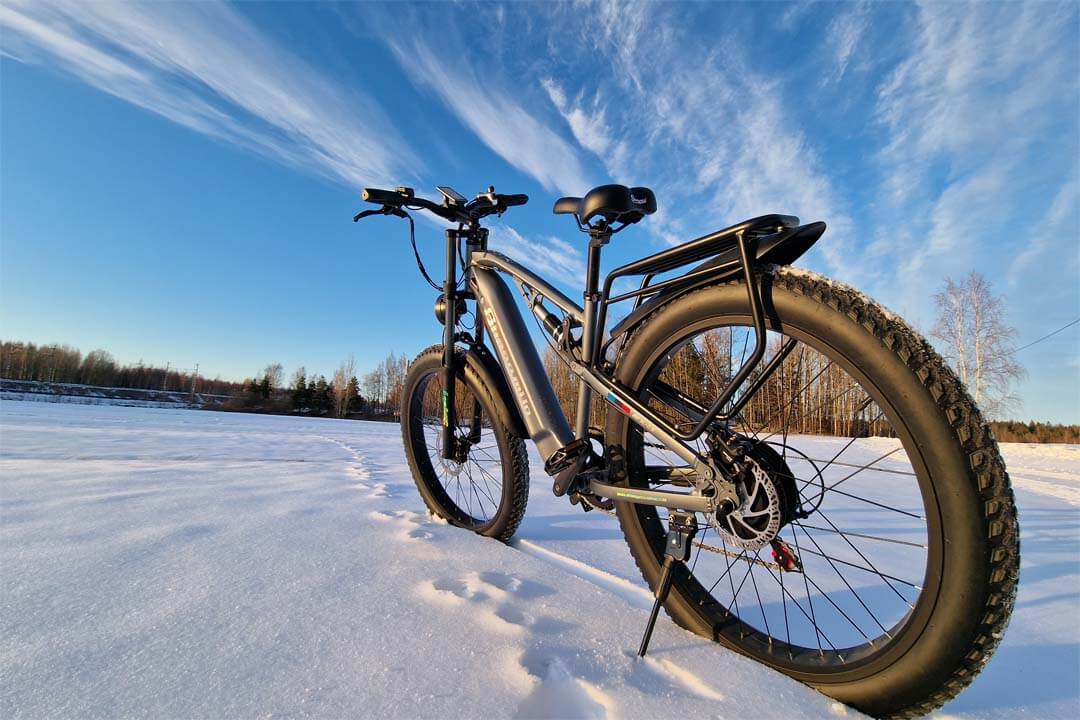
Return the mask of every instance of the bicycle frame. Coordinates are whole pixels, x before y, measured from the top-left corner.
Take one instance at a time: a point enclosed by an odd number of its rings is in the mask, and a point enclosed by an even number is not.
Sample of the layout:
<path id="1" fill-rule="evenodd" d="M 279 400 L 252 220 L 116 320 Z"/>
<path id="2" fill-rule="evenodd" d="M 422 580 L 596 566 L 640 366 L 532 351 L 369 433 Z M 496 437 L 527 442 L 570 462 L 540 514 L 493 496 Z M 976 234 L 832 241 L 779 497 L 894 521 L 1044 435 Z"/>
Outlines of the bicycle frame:
<path id="1" fill-rule="evenodd" d="M 762 233 L 794 235 L 799 231 L 797 217 L 770 215 L 745 222 L 617 268 L 606 277 L 602 292 L 598 291 L 600 250 L 613 233 L 593 233 L 590 243 L 583 308 L 530 269 L 501 254 L 487 249 L 487 230 L 476 226 L 446 230 L 446 258 L 444 356 L 443 455 L 451 460 L 457 446 L 453 433 L 455 353 L 453 344 L 462 337 L 481 343 L 486 328 L 525 427 L 546 462 L 573 443 L 587 438 L 592 398 L 594 391 L 685 461 L 699 491 L 710 485 L 709 480 L 720 480 L 714 460 L 689 445 L 713 424 L 730 419 L 775 370 L 795 345 L 787 342 L 740 397 L 731 402 L 764 356 L 766 343 L 765 321 L 755 268 L 755 246 Z M 610 304 L 657 294 L 689 281 L 701 282 L 738 273 L 745 279 L 755 335 L 755 350 L 708 409 L 670 387 L 655 397 L 696 421 L 691 431 L 682 432 L 626 390 L 603 368 L 602 357 L 604 324 Z M 531 311 L 542 320 L 541 327 L 552 339 L 558 339 L 543 303 L 548 301 L 564 314 L 564 339 L 572 323 L 581 327 L 580 357 L 563 357 L 581 381 L 574 430 L 563 413 L 511 291 L 500 273 L 513 278 Z M 724 500 L 738 501 L 733 486 L 723 492 L 724 482 L 710 486 L 722 489 L 709 495 L 627 488 L 593 480 L 588 491 L 599 496 L 697 512 L 711 512 Z M 737 261 L 699 270 L 650 286 L 653 276 L 732 249 L 737 251 Z M 456 302 L 463 297 L 476 300 L 478 307 L 475 339 L 456 331 Z M 645 275 L 640 289 L 611 298 L 613 280 L 630 275 Z M 469 289 L 462 294 L 455 283 L 459 241 L 465 241 L 464 270 Z M 729 455 L 721 440 L 720 455 Z"/>

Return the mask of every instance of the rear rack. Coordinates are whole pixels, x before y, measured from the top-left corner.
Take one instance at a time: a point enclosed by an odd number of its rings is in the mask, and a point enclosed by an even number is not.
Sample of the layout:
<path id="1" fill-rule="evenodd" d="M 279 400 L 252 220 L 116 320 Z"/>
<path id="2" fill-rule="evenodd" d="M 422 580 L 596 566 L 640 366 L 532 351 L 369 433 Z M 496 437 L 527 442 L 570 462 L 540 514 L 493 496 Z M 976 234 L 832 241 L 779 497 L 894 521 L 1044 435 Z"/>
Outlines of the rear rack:
<path id="1" fill-rule="evenodd" d="M 598 327 L 605 327 L 608 306 L 636 297 L 635 310 L 644 299 L 670 288 L 731 271 L 739 262 L 738 244 L 740 235 L 755 246 L 751 249 L 751 257 L 760 239 L 775 235 L 781 240 L 798 230 L 799 220 L 796 216 L 770 214 L 747 220 L 741 223 L 719 230 L 668 250 L 662 251 L 614 269 L 606 276 L 600 298 Z M 729 262 L 705 263 L 686 274 L 655 284 L 650 284 L 656 276 L 703 259 L 722 255 L 731 257 Z M 615 279 L 643 275 L 639 289 L 612 297 L 611 292 Z"/>
<path id="2" fill-rule="evenodd" d="M 598 317 L 596 327 L 605 328 L 608 308 L 612 304 L 636 298 L 635 311 L 644 298 L 657 295 L 667 290 L 738 272 L 745 278 L 756 340 L 754 350 L 710 408 L 698 406 L 691 411 L 697 424 L 687 433 L 671 427 L 675 436 L 684 441 L 694 441 L 715 421 L 726 421 L 738 413 L 749 396 L 749 392 L 734 401 L 726 413 L 721 410 L 732 400 L 765 355 L 766 329 L 761 297 L 755 280 L 754 267 L 758 257 L 759 243 L 768 243 L 773 247 L 803 230 L 813 235 L 814 241 L 821 234 L 818 222 L 800 229 L 798 217 L 772 214 L 751 219 L 614 269 L 606 276 L 597 307 Z M 643 275 L 640 288 L 613 297 L 611 293 L 615 279 Z M 652 285 L 655 276 L 707 258 L 711 259 L 690 272 Z M 794 347 L 794 343 L 788 340 L 761 374 L 767 378 Z M 586 363 L 598 366 L 612 340 L 593 349 L 594 355 L 585 359 Z M 646 415 L 652 414 L 642 408 Z"/>

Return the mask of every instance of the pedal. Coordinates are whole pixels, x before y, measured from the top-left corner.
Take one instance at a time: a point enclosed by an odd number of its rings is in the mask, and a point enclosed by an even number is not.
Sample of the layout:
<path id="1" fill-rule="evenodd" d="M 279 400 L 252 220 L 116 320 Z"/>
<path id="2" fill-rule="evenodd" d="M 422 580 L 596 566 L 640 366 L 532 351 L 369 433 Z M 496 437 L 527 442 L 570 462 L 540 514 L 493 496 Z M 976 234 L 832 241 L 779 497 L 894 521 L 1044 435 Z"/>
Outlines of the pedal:
<path id="1" fill-rule="evenodd" d="M 563 496 L 569 491 L 575 480 L 585 468 L 588 462 L 589 457 L 587 453 L 581 455 L 556 475 L 553 484 L 553 493 L 559 497 Z"/>
<path id="2" fill-rule="evenodd" d="M 665 602 L 669 592 L 675 563 L 686 563 L 691 554 L 692 543 L 697 531 L 697 523 L 694 513 L 672 512 L 669 517 L 669 528 L 665 544 L 665 553 L 660 580 L 657 586 L 655 601 L 637 655 L 645 657 L 659 611 Z"/>
<path id="3" fill-rule="evenodd" d="M 578 438 L 555 452 L 545 465 L 545 473 L 554 476 L 553 493 L 557 496 L 563 496 L 568 492 L 575 479 L 585 468 L 592 453 L 591 445 L 587 438 Z"/>

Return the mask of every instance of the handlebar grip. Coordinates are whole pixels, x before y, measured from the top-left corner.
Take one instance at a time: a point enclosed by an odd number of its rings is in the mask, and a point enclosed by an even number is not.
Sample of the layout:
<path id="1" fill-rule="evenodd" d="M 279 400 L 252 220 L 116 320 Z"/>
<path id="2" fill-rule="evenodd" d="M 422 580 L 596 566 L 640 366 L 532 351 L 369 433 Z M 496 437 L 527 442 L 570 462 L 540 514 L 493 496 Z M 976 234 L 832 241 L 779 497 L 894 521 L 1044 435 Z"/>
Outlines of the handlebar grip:
<path id="1" fill-rule="evenodd" d="M 503 195 L 502 198 L 503 204 L 508 207 L 523 205 L 528 202 L 528 194 L 512 194 L 510 195 Z"/>
<path id="2" fill-rule="evenodd" d="M 365 201 L 377 204 L 395 206 L 400 205 L 404 199 L 401 194 L 397 192 L 373 188 L 364 188 L 361 198 Z"/>

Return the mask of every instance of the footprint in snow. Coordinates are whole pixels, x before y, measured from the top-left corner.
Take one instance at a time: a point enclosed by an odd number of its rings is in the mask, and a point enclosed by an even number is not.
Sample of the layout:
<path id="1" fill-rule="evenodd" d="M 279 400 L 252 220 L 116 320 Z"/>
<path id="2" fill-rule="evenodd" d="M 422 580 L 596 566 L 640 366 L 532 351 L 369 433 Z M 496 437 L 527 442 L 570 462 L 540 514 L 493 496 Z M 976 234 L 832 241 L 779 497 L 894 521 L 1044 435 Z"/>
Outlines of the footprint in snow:
<path id="1" fill-rule="evenodd" d="M 550 657 L 540 662 L 538 666 L 526 666 L 526 670 L 541 680 L 519 706 L 513 717 L 521 719 L 562 717 L 567 720 L 605 720 L 613 715 L 614 702 L 609 696 L 594 685 L 573 676 L 558 657 Z"/>
<path id="2" fill-rule="evenodd" d="M 370 513 L 369 517 L 380 522 L 388 523 L 397 526 L 403 539 L 410 540 L 431 540 L 435 535 L 428 529 L 437 524 L 435 519 L 408 510 L 395 510 L 393 511 L 377 511 Z M 375 497 L 383 497 L 376 494 Z"/>
<path id="3" fill-rule="evenodd" d="M 553 591 L 545 586 L 516 576 L 495 572 L 470 573 L 462 578 L 444 578 L 421 583 L 420 594 L 435 602 L 457 604 L 463 601 L 474 603 L 479 611 L 476 616 L 491 630 L 516 632 L 527 631 L 535 634 L 556 635 L 572 628 L 572 624 L 550 617 L 534 615 L 519 607 L 519 600 L 525 600 L 549 594 Z"/>

